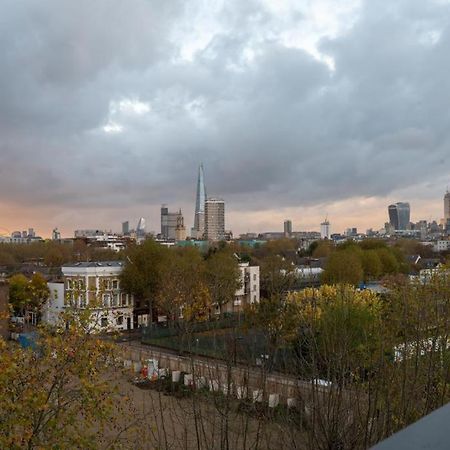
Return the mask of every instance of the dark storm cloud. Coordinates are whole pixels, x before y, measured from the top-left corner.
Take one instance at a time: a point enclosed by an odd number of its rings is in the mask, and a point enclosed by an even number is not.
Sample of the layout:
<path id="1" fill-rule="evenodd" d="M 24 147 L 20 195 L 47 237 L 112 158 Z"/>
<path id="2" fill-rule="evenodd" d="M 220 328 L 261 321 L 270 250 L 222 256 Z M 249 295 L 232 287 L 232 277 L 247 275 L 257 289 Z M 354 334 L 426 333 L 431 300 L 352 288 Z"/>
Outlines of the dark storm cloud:
<path id="1" fill-rule="evenodd" d="M 24 2 L 6 1 L 0 7 L 0 190 L 3 201 L 77 207 L 106 208 L 171 201 L 190 203 L 198 161 L 204 161 L 209 192 L 225 197 L 236 208 L 262 209 L 344 199 L 356 196 L 377 196 L 447 174 L 449 135 L 450 60 L 449 5 L 441 2 L 408 1 L 363 3 L 353 27 L 342 35 L 322 40 L 318 50 L 334 60 L 335 71 L 301 48 L 287 48 L 270 30 L 277 27 L 277 18 L 257 2 L 228 2 L 218 15 L 220 24 L 207 45 L 191 55 L 191 60 L 180 58 L 184 39 L 193 37 L 182 33 L 197 3 L 170 1 L 95 1 L 67 2 L 45 0 Z M 289 18 L 290 26 L 302 27 L 306 18 L 297 12 Z"/>

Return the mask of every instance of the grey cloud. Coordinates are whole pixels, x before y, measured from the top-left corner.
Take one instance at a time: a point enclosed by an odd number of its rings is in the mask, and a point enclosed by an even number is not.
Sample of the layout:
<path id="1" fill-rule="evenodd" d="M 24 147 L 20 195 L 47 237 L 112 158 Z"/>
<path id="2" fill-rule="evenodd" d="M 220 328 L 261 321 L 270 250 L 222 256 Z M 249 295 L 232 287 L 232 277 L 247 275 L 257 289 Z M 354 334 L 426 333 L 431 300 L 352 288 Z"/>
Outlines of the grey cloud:
<path id="1" fill-rule="evenodd" d="M 322 41 L 319 49 L 335 61 L 335 72 L 303 50 L 284 47 L 275 35 L 287 24 L 281 23 L 257 2 L 226 2 L 220 16 L 221 25 L 206 47 L 194 54 L 192 61 L 179 59 L 181 31 L 198 5 L 175 1 L 99 2 L 66 2 L 49 1 L 4 2 L 0 8 L 0 53 L 3 65 L 0 74 L 0 186 L 2 200 L 33 206 L 40 204 L 69 208 L 118 208 L 118 215 L 131 208 L 168 202 L 187 206 L 192 202 L 196 168 L 200 160 L 205 163 L 208 192 L 223 196 L 232 209 L 262 210 L 279 206 L 298 206 L 362 196 L 386 195 L 399 188 L 413 187 L 447 173 L 445 166 L 450 142 L 449 122 L 450 62 L 449 5 L 415 0 L 392 3 L 364 2 L 354 26 L 344 35 Z M 136 99 L 149 105 L 148 114 L 111 113 L 110 105 L 125 99 Z M 103 133 L 108 120 L 116 120 L 123 128 L 123 133 Z M 303 27 L 305 17 L 294 13 L 287 21 Z"/>

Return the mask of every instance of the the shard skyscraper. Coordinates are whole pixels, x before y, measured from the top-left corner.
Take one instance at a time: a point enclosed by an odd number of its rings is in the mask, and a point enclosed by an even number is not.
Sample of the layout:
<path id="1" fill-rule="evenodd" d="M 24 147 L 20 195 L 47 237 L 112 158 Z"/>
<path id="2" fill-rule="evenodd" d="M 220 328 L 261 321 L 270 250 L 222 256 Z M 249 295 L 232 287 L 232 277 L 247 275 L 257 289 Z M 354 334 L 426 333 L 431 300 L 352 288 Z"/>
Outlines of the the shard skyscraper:
<path id="1" fill-rule="evenodd" d="M 194 220 L 194 225 L 192 229 L 191 236 L 196 239 L 202 239 L 204 234 L 205 224 L 205 211 L 206 191 L 204 179 L 204 173 L 203 164 L 200 164 L 198 172 L 196 199 L 195 211 Z"/>

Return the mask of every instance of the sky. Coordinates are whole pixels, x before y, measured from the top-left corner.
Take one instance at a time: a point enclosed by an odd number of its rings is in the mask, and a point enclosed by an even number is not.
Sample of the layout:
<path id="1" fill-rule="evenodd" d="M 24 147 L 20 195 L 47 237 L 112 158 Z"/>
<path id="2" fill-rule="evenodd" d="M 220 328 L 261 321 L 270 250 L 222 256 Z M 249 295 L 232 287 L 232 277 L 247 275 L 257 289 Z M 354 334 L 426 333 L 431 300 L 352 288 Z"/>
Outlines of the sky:
<path id="1" fill-rule="evenodd" d="M 128 219 L 133 227 L 141 216 L 146 218 L 148 230 L 160 231 L 159 207 L 164 202 L 173 210 L 182 208 L 188 230 L 192 226 L 198 163 L 203 162 L 208 195 L 222 197 L 226 203 L 226 228 L 238 233 L 282 230 L 284 219 L 292 219 L 294 230 L 315 230 L 327 215 L 334 233 L 351 227 L 380 229 L 387 220 L 387 205 L 395 201 L 410 201 L 412 221 L 438 219 L 443 216 L 443 196 L 450 181 L 450 1 L 438 0 L 394 0 L 390 1 L 336 0 L 134 0 L 128 3 L 121 0 L 2 0 L 0 10 L 0 234 L 32 227 L 45 237 L 57 226 L 66 237 L 81 227 L 120 231 L 120 223 Z"/>

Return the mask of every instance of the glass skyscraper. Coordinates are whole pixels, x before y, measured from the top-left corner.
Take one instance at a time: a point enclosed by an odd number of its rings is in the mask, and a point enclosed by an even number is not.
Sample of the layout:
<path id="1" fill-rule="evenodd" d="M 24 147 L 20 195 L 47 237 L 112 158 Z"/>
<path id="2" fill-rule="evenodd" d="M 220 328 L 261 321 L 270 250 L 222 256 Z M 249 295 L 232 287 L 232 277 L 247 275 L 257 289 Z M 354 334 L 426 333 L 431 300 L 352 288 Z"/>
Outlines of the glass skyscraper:
<path id="1" fill-rule="evenodd" d="M 388 210 L 390 223 L 395 230 L 407 230 L 410 222 L 410 207 L 409 203 L 403 202 L 399 202 L 395 204 L 389 205 Z"/>
<path id="2" fill-rule="evenodd" d="M 198 174 L 197 184 L 196 199 L 195 211 L 194 220 L 194 225 L 191 233 L 193 238 L 202 239 L 205 229 L 205 213 L 206 191 L 204 179 L 204 173 L 203 164 L 200 164 Z"/>

